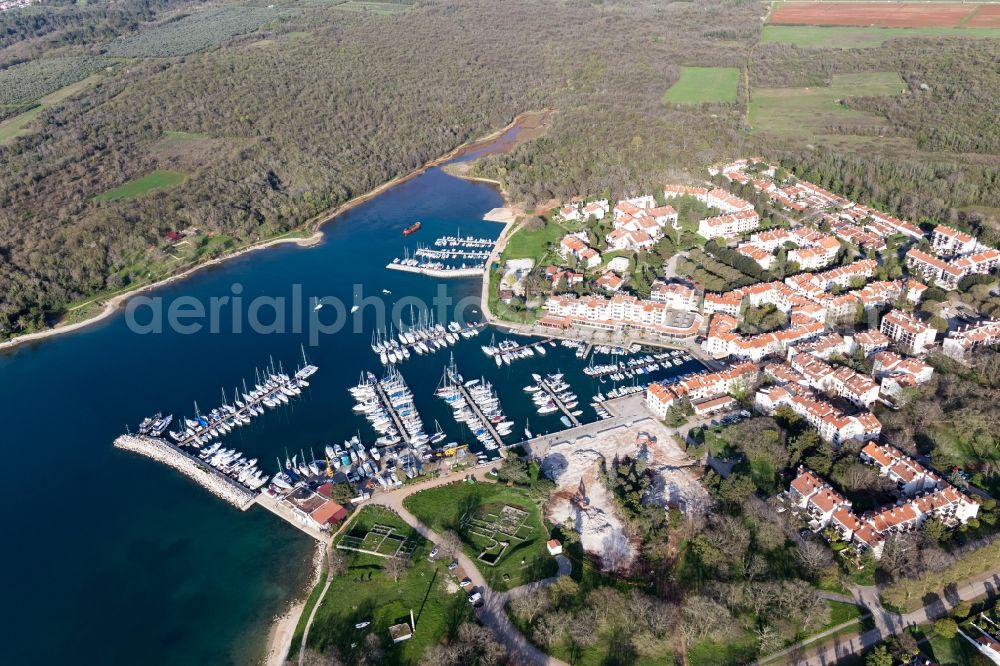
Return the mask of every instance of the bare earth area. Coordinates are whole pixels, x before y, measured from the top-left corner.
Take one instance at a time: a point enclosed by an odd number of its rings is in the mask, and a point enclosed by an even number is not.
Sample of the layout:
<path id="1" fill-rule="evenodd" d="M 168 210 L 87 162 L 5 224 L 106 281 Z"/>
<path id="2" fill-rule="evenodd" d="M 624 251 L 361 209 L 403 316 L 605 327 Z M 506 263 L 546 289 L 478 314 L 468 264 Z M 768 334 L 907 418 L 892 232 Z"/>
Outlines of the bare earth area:
<path id="1" fill-rule="evenodd" d="M 601 478 L 600 464 L 603 459 L 610 465 L 615 456 L 645 459 L 653 475 L 653 485 L 644 501 L 664 506 L 671 505 L 688 511 L 705 512 L 710 502 L 709 497 L 698 481 L 696 467 L 688 468 L 694 462 L 672 441 L 672 431 L 652 419 L 647 419 L 631 427 L 623 427 L 553 446 L 543 456 L 541 463 L 543 472 L 559 486 L 544 508 L 547 519 L 559 525 L 570 519 L 581 538 L 581 543 L 585 551 L 598 556 L 606 569 L 624 570 L 633 564 L 637 554 L 636 545 L 629 539 L 625 522 L 618 512 L 612 496 Z M 581 501 L 580 480 L 585 484 Z"/>
<path id="2" fill-rule="evenodd" d="M 976 10 L 976 6 L 956 4 L 926 3 L 905 4 L 891 3 L 783 3 L 770 15 L 769 24 L 832 26 L 864 26 L 906 28 L 931 27 L 955 27 L 967 16 Z"/>
<path id="3" fill-rule="evenodd" d="M 1000 28 L 1000 5 L 979 5 L 972 17 L 962 26 L 968 28 Z"/>

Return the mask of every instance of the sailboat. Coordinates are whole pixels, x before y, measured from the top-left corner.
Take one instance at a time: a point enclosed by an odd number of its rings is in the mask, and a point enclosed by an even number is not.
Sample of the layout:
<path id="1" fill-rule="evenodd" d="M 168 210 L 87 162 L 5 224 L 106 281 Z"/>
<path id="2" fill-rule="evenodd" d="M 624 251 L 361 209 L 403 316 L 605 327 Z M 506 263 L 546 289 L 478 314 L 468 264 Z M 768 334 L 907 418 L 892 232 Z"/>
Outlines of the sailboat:
<path id="1" fill-rule="evenodd" d="M 531 439 L 534 437 L 533 436 L 529 428 L 529 423 L 527 419 L 526 420 L 526 425 L 524 430 L 524 434 L 527 439 Z"/>
<path id="2" fill-rule="evenodd" d="M 438 421 L 435 418 L 435 426 L 436 430 L 435 434 L 430 437 L 429 442 L 433 444 L 436 444 L 446 439 L 447 435 L 443 431 Z"/>
<path id="3" fill-rule="evenodd" d="M 323 306 L 324 305 L 320 303 L 318 298 L 314 296 L 314 311 L 319 311 Z"/>

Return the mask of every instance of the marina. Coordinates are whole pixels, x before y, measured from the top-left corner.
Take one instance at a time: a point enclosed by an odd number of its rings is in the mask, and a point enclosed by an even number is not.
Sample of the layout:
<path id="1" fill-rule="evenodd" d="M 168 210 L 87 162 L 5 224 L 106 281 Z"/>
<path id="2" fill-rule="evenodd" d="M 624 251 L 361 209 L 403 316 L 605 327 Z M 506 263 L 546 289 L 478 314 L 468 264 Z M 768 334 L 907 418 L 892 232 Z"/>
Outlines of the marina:
<path id="1" fill-rule="evenodd" d="M 485 262 L 488 258 L 496 242 L 492 239 L 457 235 L 451 236 L 441 236 L 434 241 L 434 248 L 418 245 L 416 250 L 411 253 L 408 248 L 404 248 L 403 256 L 394 258 L 386 265 L 387 269 L 421 274 L 436 277 L 477 277 L 485 271 Z"/>
<path id="2" fill-rule="evenodd" d="M 396 334 L 391 330 L 373 333 L 371 345 L 372 351 L 379 355 L 382 365 L 392 365 L 409 359 L 413 353 L 420 355 L 431 354 L 457 344 L 462 339 L 468 339 L 478 335 L 483 325 L 471 322 L 463 326 L 457 322 L 449 322 L 447 326 L 430 322 L 411 324 L 406 330 Z"/>
<path id="3" fill-rule="evenodd" d="M 569 391 L 569 385 L 564 381 L 562 372 L 543 377 L 533 373 L 532 378 L 537 382 L 533 386 L 542 389 L 535 394 L 544 397 L 535 401 L 539 406 L 539 414 L 550 413 L 557 409 L 563 413 L 561 419 L 565 427 L 579 427 L 581 423 L 578 418 L 579 411 L 570 411 L 578 405 L 576 394 Z M 524 389 L 530 392 L 532 385 Z M 547 395 L 548 399 L 543 398 Z"/>
<path id="4" fill-rule="evenodd" d="M 478 277 L 482 276 L 485 270 L 485 266 L 483 265 L 472 267 L 447 267 L 442 264 L 428 262 L 421 264 L 407 264 L 394 262 L 386 265 L 387 269 L 432 277 L 443 278 L 463 278 Z"/>
<path id="5" fill-rule="evenodd" d="M 279 368 L 274 370 L 272 362 L 270 371 L 263 376 L 256 370 L 256 382 L 253 389 L 248 389 L 244 380 L 242 393 L 235 389 L 233 404 L 227 404 L 225 390 L 222 391 L 222 404 L 205 415 L 201 415 L 195 402 L 195 419 L 182 418 L 180 430 L 169 431 L 169 436 L 177 442 L 178 446 L 200 448 L 213 439 L 225 436 L 235 428 L 249 424 L 252 419 L 265 413 L 265 407 L 272 409 L 288 403 L 310 385 L 307 379 L 319 369 L 308 363 L 303 348 L 303 365 L 290 377 Z M 158 419 L 158 413 L 148 426 L 149 419 L 144 420 L 139 429 L 140 434 L 159 436 L 166 428 L 172 418 Z"/>
<path id="6" fill-rule="evenodd" d="M 547 353 L 545 345 L 555 346 L 554 338 L 548 337 L 541 340 L 522 344 L 510 339 L 502 340 L 497 344 L 494 336 L 489 344 L 481 347 L 484 354 L 493 359 L 497 367 L 501 367 L 502 364 L 509 365 L 514 361 L 533 357 L 537 354 L 544 357 Z"/>
<path id="7" fill-rule="evenodd" d="M 464 381 L 453 362 L 445 370 L 441 384 L 435 393 L 453 408 L 456 421 L 465 424 L 476 438 L 488 450 L 496 450 L 504 445 L 502 437 L 510 434 L 513 423 L 507 420 L 500 406 L 499 400 L 491 384 L 484 379 Z"/>

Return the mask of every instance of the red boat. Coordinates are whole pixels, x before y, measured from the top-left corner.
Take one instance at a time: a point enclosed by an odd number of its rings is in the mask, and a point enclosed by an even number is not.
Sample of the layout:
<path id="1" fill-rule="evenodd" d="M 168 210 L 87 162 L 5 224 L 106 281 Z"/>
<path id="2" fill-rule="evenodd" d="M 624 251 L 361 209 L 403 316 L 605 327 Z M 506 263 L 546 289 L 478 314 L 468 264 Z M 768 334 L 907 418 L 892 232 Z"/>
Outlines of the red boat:
<path id="1" fill-rule="evenodd" d="M 403 235 L 406 236 L 410 235 L 415 232 L 421 228 L 421 222 L 417 221 L 412 225 L 408 227 L 403 230 Z"/>

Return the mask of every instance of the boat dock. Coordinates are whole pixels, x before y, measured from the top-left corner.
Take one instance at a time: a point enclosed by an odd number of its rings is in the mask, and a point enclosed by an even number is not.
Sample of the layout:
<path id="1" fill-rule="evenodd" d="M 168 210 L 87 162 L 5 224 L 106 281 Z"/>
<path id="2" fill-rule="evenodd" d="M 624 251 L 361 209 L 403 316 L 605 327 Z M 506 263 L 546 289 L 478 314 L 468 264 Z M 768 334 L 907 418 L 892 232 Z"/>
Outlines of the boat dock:
<path id="1" fill-rule="evenodd" d="M 429 267 L 405 265 L 401 263 L 391 263 L 386 265 L 387 269 L 424 275 L 432 277 L 445 278 L 454 278 L 477 277 L 482 276 L 485 270 L 485 266 L 465 268 Z"/>
<path id="2" fill-rule="evenodd" d="M 239 396 L 234 392 L 234 402 L 236 406 L 224 405 L 207 416 L 185 424 L 177 433 L 170 433 L 180 447 L 190 446 L 194 448 L 199 448 L 213 438 L 225 435 L 235 427 L 248 423 L 257 416 L 264 414 L 264 407 L 272 408 L 288 403 L 290 398 L 299 395 L 308 385 L 306 379 L 316 372 L 316 367 L 307 363 L 291 376 L 278 372 L 273 372 L 257 385 L 253 391 L 245 391 L 242 396 L 244 401 L 239 400 Z"/>
<path id="3" fill-rule="evenodd" d="M 434 242 L 435 246 L 440 247 L 454 247 L 481 248 L 492 249 L 496 242 L 494 239 L 486 238 L 477 238 L 469 236 L 464 237 L 454 236 L 446 236 L 438 238 Z"/>
<path id="4" fill-rule="evenodd" d="M 395 408 L 380 381 L 374 381 L 374 387 L 375 391 L 383 407 L 389 415 L 400 436 L 407 445 L 411 445 L 411 437 L 398 412 Z"/>
<path id="5" fill-rule="evenodd" d="M 484 260 L 489 256 L 490 250 L 448 249 L 442 249 L 438 250 L 426 248 L 418 248 L 414 254 L 414 258 L 429 259 L 473 259 Z"/>
<path id="6" fill-rule="evenodd" d="M 148 436 L 121 435 L 114 442 L 114 446 L 120 449 L 140 454 L 167 465 L 179 471 L 204 487 L 213 494 L 241 510 L 245 510 L 254 503 L 256 495 L 243 485 L 196 457 L 191 455 L 165 440 Z"/>
<path id="7" fill-rule="evenodd" d="M 550 386 L 547 379 L 540 379 L 537 383 L 551 398 L 559 410 L 567 417 L 574 427 L 579 427 L 581 424 L 578 418 L 572 414 L 570 410 L 565 405 L 558 395 Z"/>
<path id="8" fill-rule="evenodd" d="M 504 446 L 504 442 L 492 423 L 488 417 L 484 414 L 467 389 L 461 381 L 461 376 L 456 374 L 452 378 L 456 386 L 469 407 L 481 422 L 498 448 Z"/>

